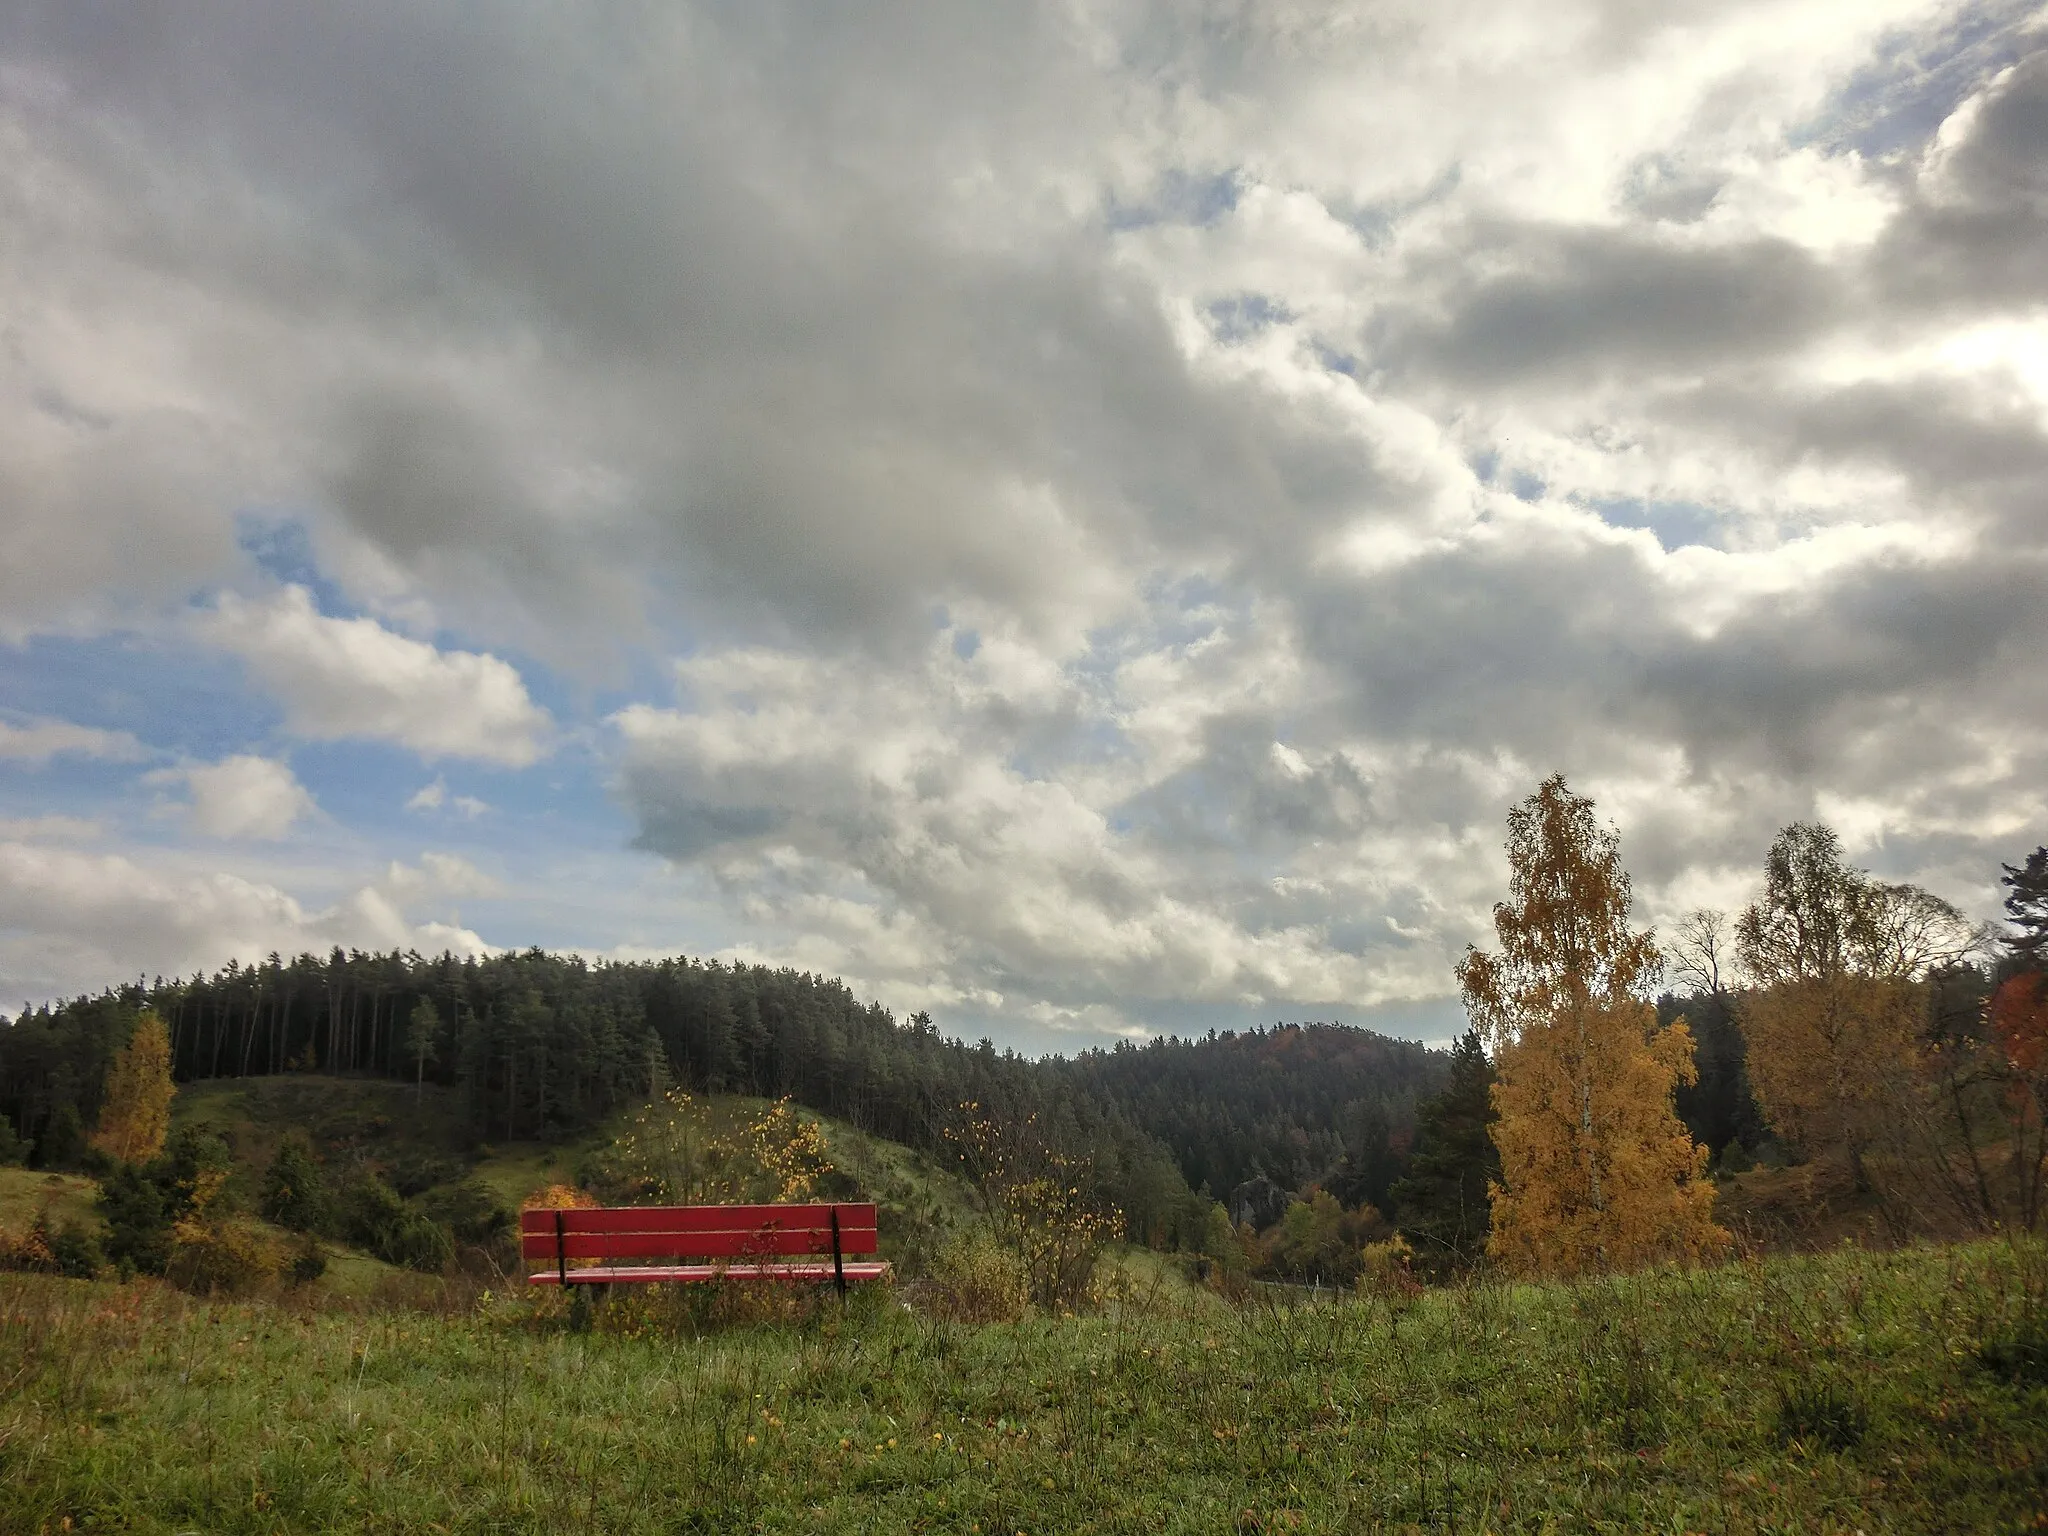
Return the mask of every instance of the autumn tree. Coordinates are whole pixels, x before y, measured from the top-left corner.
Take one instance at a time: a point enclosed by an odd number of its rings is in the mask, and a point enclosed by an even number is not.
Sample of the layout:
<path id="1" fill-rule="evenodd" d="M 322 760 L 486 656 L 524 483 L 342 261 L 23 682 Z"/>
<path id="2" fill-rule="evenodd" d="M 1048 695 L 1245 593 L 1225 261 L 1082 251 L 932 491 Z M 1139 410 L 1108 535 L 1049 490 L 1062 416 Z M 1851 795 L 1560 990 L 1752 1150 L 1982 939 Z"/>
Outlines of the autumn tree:
<path id="1" fill-rule="evenodd" d="M 1565 1273 L 1627 1268 L 1665 1258 L 1698 1258 L 1724 1247 L 1728 1236 L 1711 1220 L 1712 1187 L 1701 1178 L 1708 1153 L 1694 1144 L 1673 1111 L 1673 1088 L 1692 1074 L 1692 1039 L 1682 1020 L 1663 1028 L 1646 996 L 1662 971 L 1653 936 L 1629 925 L 1630 885 L 1618 856 L 1618 834 L 1597 824 L 1592 801 L 1571 792 L 1559 774 L 1509 814 L 1510 900 L 1493 909 L 1500 952 L 1469 950 L 1458 971 L 1469 1015 L 1495 1052 L 1494 1137 L 1501 1158 L 1501 1182 L 1492 1189 L 1490 1253 L 1516 1271 Z"/>
<path id="2" fill-rule="evenodd" d="M 1810 1152 L 1842 1152 L 1859 1192 L 1873 1190 L 1867 1155 L 1878 1142 L 1925 1118 L 1924 976 L 1963 960 L 1982 939 L 1952 905 L 1915 886 L 1885 884 L 1844 863 L 1837 834 L 1823 825 L 1799 823 L 1783 828 L 1767 854 L 1763 891 L 1736 923 L 1737 953 L 1750 985 L 1739 1006 L 1756 1096 L 1772 1126 Z"/>
<path id="3" fill-rule="evenodd" d="M 2011 1224 L 2032 1232 L 2045 1220 L 2044 1195 L 2048 1195 L 2048 974 L 2035 970 L 2017 972 L 2004 980 L 1993 995 L 1988 1009 L 2004 1120 L 2006 1177 L 2012 1207 Z"/>
<path id="4" fill-rule="evenodd" d="M 146 1163 L 163 1149 L 169 1126 L 169 1113 L 174 1087 L 171 1076 L 169 1035 L 162 1020 L 154 1011 L 146 1009 L 139 1014 L 128 1043 L 116 1056 L 108 1074 L 103 1106 L 90 1144 L 119 1163 Z"/>

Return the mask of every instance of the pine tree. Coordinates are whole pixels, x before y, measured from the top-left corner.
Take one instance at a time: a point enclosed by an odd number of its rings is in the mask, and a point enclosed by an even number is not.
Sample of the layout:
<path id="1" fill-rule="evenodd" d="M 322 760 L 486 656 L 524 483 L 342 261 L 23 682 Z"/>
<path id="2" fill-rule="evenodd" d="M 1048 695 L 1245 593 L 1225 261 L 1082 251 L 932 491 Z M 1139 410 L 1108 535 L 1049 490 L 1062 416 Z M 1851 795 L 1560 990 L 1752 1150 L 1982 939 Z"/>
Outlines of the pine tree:
<path id="1" fill-rule="evenodd" d="M 1618 859 L 1618 835 L 1596 823 L 1591 800 L 1571 793 L 1560 774 L 1548 780 L 1509 816 L 1510 901 L 1494 908 L 1499 954 L 1470 950 L 1458 970 L 1469 1014 L 1496 1051 L 1492 1094 L 1503 1179 L 1492 1188 L 1490 1253 L 1515 1271 L 1563 1273 L 1628 1268 L 1666 1257 L 1698 1257 L 1722 1248 L 1729 1239 L 1711 1220 L 1712 1186 L 1702 1178 L 1708 1153 L 1693 1143 L 1673 1110 L 1673 1088 L 1693 1075 L 1691 1037 L 1683 1022 L 1660 1028 L 1654 1007 L 1643 999 L 1662 969 L 1653 937 L 1629 927 L 1630 885 Z"/>
<path id="2" fill-rule="evenodd" d="M 2017 931 L 2008 941 L 2015 958 L 2032 970 L 2048 966 L 2048 847 L 2037 847 L 2020 866 L 2002 865 L 2004 872 L 2000 882 L 2011 891 L 2004 901 L 2009 921 Z"/>
<path id="3" fill-rule="evenodd" d="M 155 1157 L 163 1148 L 169 1127 L 169 1109 L 174 1090 L 170 1068 L 170 1040 L 162 1019 L 151 1009 L 140 1012 L 128 1043 L 116 1057 L 109 1072 L 104 1101 L 91 1144 L 118 1162 L 142 1164 Z"/>
<path id="4" fill-rule="evenodd" d="M 416 1104 L 423 1101 L 424 1070 L 428 1062 L 438 1062 L 437 1045 L 440 1028 L 439 1014 L 431 1000 L 422 998 L 411 1011 L 406 1038 L 406 1052 L 414 1060 L 416 1071 Z"/>
<path id="5" fill-rule="evenodd" d="M 1469 1030 L 1454 1046 L 1449 1080 L 1439 1094 L 1418 1106 L 1416 1137 L 1407 1175 L 1389 1192 L 1397 1223 L 1427 1268 L 1441 1272 L 1468 1268 L 1483 1255 L 1489 1233 L 1489 1188 L 1501 1182 L 1500 1158 L 1489 1129 L 1495 1117 L 1490 1097 L 1495 1075 L 1476 1030 Z"/>

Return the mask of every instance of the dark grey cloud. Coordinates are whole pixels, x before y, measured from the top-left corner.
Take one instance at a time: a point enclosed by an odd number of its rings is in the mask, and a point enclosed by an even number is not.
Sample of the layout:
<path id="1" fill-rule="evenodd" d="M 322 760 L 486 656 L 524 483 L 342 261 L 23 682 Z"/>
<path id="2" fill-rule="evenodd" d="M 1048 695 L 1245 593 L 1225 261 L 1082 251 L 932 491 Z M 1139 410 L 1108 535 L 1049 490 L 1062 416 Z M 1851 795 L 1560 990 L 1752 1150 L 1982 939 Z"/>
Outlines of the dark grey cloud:
<path id="1" fill-rule="evenodd" d="M 2048 302 L 2048 53 L 2034 52 L 2003 73 L 1965 113 L 1956 143 L 1936 146 L 1926 170 L 1911 186 L 1908 205 L 1875 253 L 1875 270 L 1893 302 L 1936 310 L 1975 311 Z"/>
<path id="2" fill-rule="evenodd" d="M 1842 279 L 1805 251 L 1783 240 L 1751 240 L 1728 246 L 1679 246 L 1638 230 L 1489 226 L 1473 230 L 1453 251 L 1433 251 L 1427 259 L 1432 268 L 1494 274 L 1453 282 L 1434 303 L 1442 318 L 1389 309 L 1368 335 L 1368 353 L 1391 368 L 1438 374 L 1461 385 L 1519 385 L 1547 378 L 1577 380 L 1678 374 L 1776 351 L 1822 331 L 1843 312 Z"/>
<path id="3" fill-rule="evenodd" d="M 1869 729 L 1918 700 L 1938 697 L 1954 728 L 1937 750 L 1954 757 L 1975 754 L 1969 724 L 1997 725 L 2018 702 L 2016 662 L 2034 645 L 2048 643 L 2048 564 L 2036 554 L 1992 550 L 1971 558 L 1927 561 L 1905 551 L 1830 572 L 1749 604 L 1704 634 L 1694 628 L 1678 585 L 1641 546 L 1559 539 L 1450 551 L 1356 583 L 1332 584 L 1308 607 L 1307 644 L 1344 683 L 1354 728 L 1369 737 L 1484 747 L 1506 741 L 1531 760 L 1591 773 L 1624 741 L 1676 745 L 1694 775 L 1757 773 L 1826 783 L 1871 752 Z M 1904 732 L 1884 750 L 1911 756 L 1929 744 Z"/>

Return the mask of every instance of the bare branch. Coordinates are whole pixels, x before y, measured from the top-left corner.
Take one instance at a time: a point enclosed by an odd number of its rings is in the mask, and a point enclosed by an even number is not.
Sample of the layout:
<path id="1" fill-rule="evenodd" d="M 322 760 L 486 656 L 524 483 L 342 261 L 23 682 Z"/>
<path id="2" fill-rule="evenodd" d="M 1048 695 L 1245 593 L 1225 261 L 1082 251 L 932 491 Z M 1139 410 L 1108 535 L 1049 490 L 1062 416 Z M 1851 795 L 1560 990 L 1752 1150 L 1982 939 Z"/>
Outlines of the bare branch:
<path id="1" fill-rule="evenodd" d="M 1722 970 L 1729 944 L 1729 925 L 1726 915 L 1716 910 L 1703 908 L 1689 913 L 1679 924 L 1670 943 L 1671 970 L 1675 979 L 1694 993 L 1707 993 L 1719 999 L 1725 994 Z"/>

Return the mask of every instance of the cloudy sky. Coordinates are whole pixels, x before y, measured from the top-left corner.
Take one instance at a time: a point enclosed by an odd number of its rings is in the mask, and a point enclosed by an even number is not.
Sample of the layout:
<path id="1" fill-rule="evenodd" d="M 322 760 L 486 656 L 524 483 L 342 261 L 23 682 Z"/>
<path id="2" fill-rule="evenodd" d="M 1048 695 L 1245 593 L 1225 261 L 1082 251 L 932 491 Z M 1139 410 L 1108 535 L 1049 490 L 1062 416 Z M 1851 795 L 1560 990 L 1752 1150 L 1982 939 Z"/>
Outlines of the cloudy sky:
<path id="1" fill-rule="evenodd" d="M 1460 0 L 791 4 L 0 1 L 0 999 L 29 999 L 299 947 L 559 947 L 631 957 L 682 951 L 814 968 L 968 1036 L 1066 1050 L 1128 1032 L 1327 1016 L 1440 1039 L 1457 1016 L 1451 965 L 1504 890 L 1503 813 L 1556 769 L 1617 821 L 1645 920 L 1742 899 L 1782 822 L 1826 818 L 1864 864 L 1992 913 L 1997 872 L 2048 832 L 2048 8 L 1903 0 Z"/>

